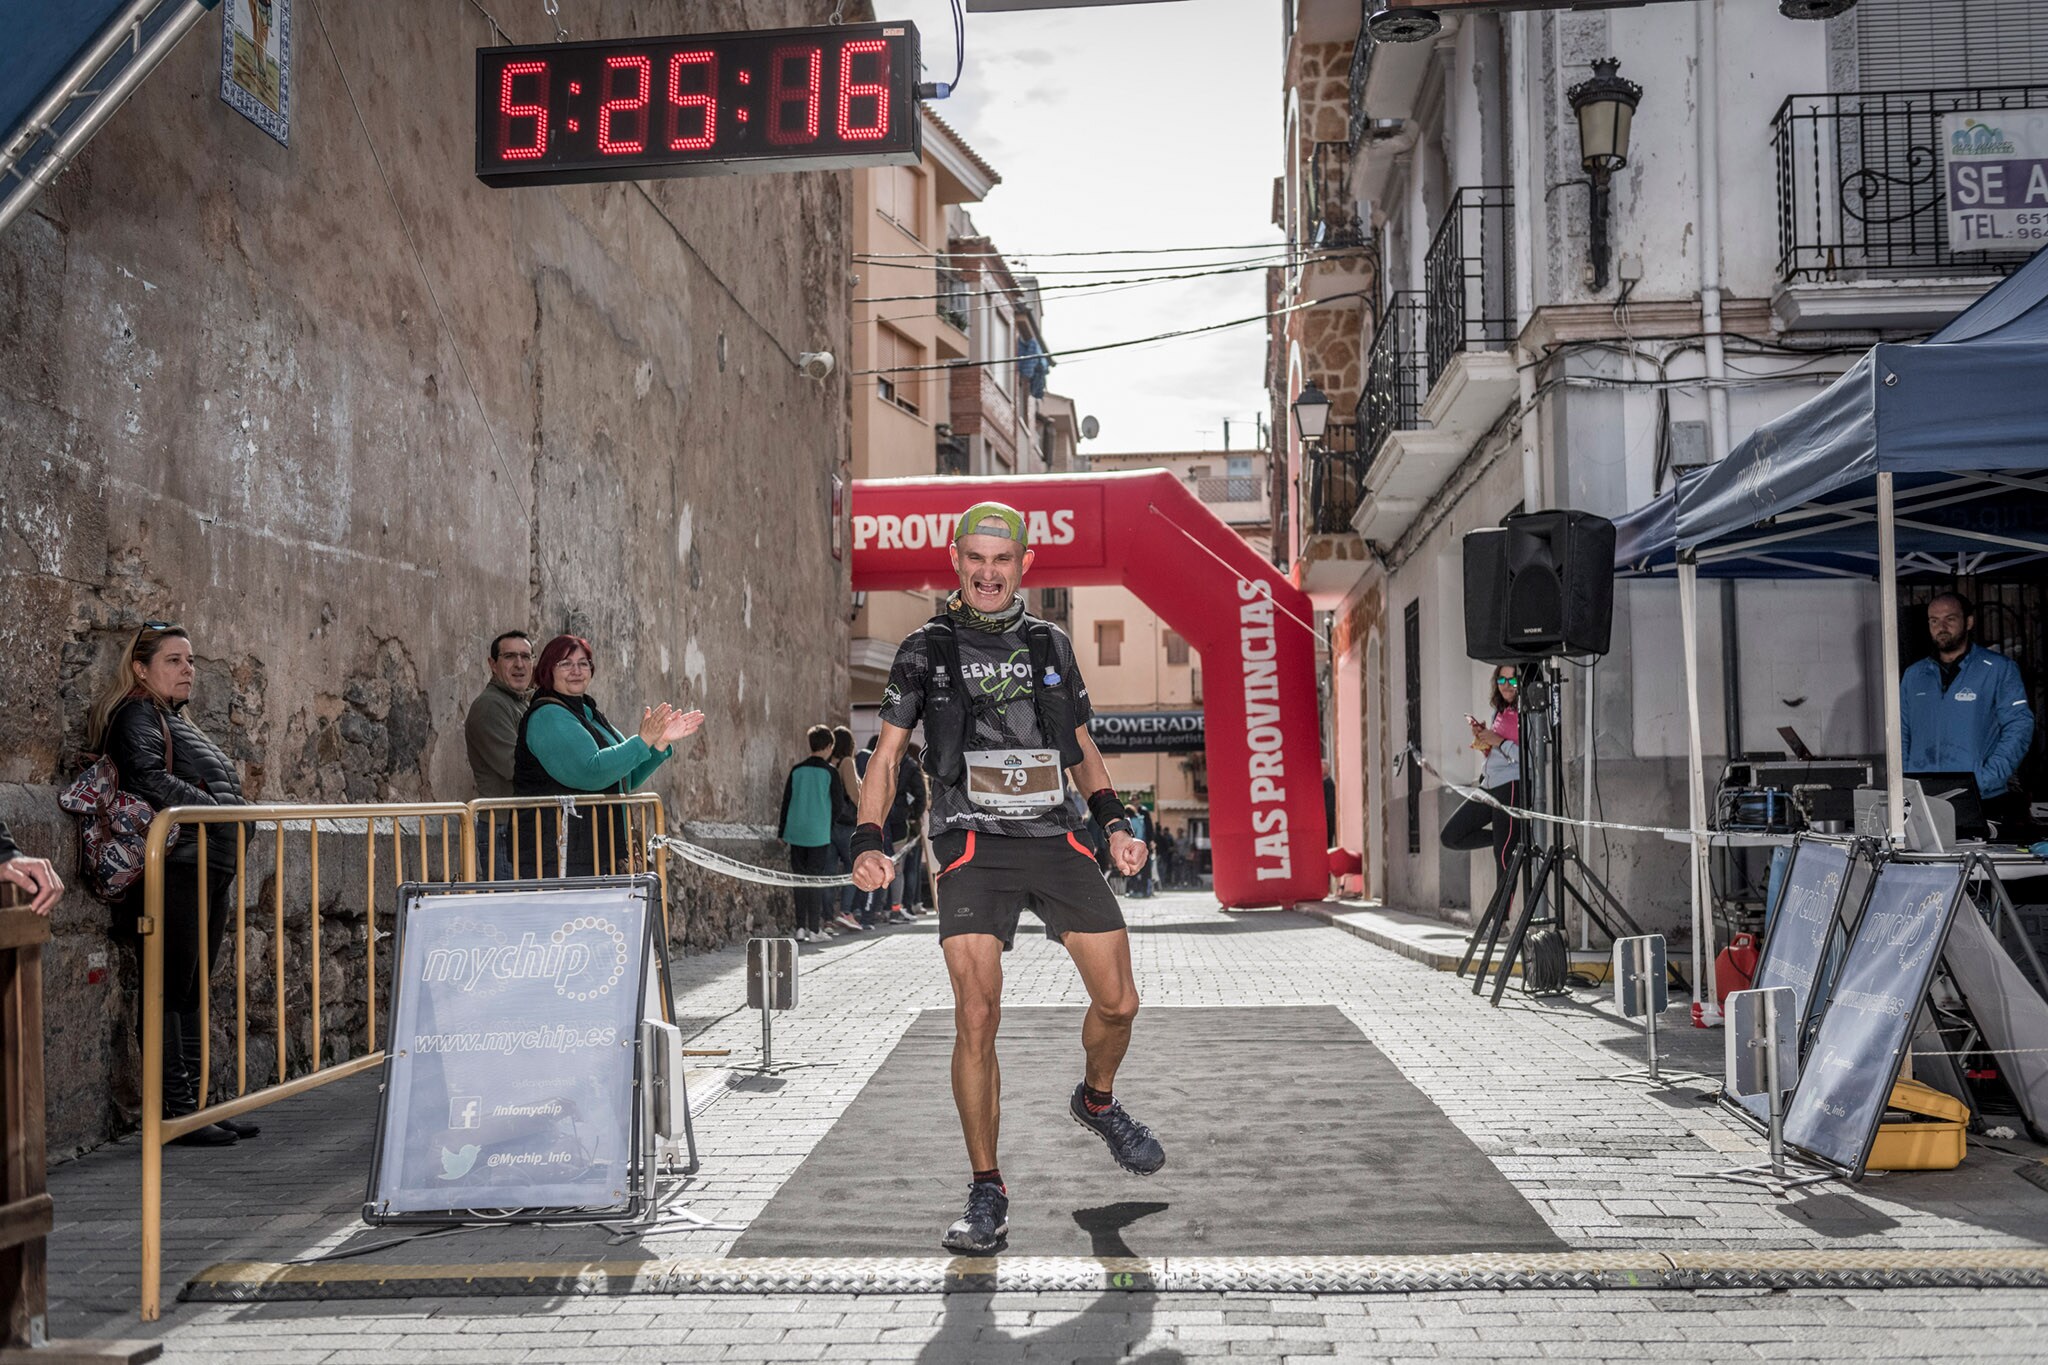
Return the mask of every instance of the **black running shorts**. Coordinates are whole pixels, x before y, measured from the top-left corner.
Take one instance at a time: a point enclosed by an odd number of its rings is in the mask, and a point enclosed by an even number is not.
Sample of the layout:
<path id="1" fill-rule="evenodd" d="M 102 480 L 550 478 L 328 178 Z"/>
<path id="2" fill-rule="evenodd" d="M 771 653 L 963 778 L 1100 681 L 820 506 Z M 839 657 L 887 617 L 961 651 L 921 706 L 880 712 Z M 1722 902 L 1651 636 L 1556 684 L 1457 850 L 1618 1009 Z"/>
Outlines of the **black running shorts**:
<path id="1" fill-rule="evenodd" d="M 1000 938 L 1006 951 L 1012 947 L 1021 911 L 1029 909 L 1044 923 L 1047 937 L 1060 942 L 1065 934 L 1107 932 L 1126 928 L 1121 910 L 1088 847 L 1074 835 L 1035 837 L 1002 836 L 969 831 L 944 833 L 932 841 L 938 861 L 938 904 L 941 939 L 963 934 L 989 934 Z"/>

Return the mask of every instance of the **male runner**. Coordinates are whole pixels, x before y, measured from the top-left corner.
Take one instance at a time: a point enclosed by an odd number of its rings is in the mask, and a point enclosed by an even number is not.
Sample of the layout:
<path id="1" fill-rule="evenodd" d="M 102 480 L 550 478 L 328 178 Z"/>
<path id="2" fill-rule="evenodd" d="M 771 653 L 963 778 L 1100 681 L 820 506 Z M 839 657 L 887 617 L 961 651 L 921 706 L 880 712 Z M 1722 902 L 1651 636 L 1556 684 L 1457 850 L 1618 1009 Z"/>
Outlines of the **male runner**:
<path id="1" fill-rule="evenodd" d="M 853 881 L 864 890 L 886 885 L 894 874 L 881 829 L 894 797 L 896 764 L 914 726 L 923 720 L 938 882 L 940 937 L 956 1004 L 952 1083 L 973 1173 L 964 1214 L 941 1237 L 948 1250 L 983 1255 L 1006 1247 L 1008 1201 L 998 1164 L 999 1074 L 995 1047 L 1002 982 L 1001 954 L 1011 948 L 1021 910 L 1031 908 L 1070 953 L 1091 999 L 1082 1034 L 1086 1069 L 1069 1102 L 1071 1117 L 1104 1139 L 1118 1165 L 1131 1174 L 1150 1175 L 1165 1165 L 1164 1150 L 1149 1129 L 1129 1116 L 1111 1093 L 1139 1005 L 1124 919 L 1090 851 L 1076 835 L 1083 819 L 1064 799 L 1063 768 L 1108 832 L 1112 860 L 1125 876 L 1144 866 L 1148 849 L 1134 837 L 1086 725 L 1091 712 L 1070 639 L 1058 628 L 1025 615 L 1017 590 L 1033 559 L 1024 515 L 991 501 L 962 514 L 949 552 L 961 585 L 942 614 L 905 639 L 896 657 L 880 713 L 880 740 L 861 789 Z"/>

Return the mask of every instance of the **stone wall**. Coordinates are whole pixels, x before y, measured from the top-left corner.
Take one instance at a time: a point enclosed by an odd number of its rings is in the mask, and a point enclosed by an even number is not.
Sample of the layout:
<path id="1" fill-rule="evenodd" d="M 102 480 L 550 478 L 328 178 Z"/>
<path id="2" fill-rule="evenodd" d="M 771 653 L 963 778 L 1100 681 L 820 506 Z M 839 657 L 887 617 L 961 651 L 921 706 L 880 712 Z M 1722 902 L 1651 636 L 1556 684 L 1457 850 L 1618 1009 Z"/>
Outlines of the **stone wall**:
<path id="1" fill-rule="evenodd" d="M 74 770 L 84 708 L 139 620 L 160 615 L 190 627 L 201 668 L 194 718 L 239 761 L 251 800 L 350 802 L 471 797 L 461 726 L 489 637 L 507 627 L 589 635 L 599 664 L 593 691 L 624 725 L 654 699 L 704 708 L 708 725 L 655 779 L 671 824 L 756 861 L 805 726 L 845 712 L 847 565 L 831 551 L 830 484 L 848 461 L 846 366 L 824 386 L 796 374 L 797 351 L 848 353 L 848 175 L 824 172 L 552 188 L 486 189 L 473 176 L 473 49 L 499 40 L 477 8 L 303 1 L 296 5 L 291 146 L 281 146 L 219 101 L 219 18 L 202 22 L 31 213 L 0 235 L 0 681 L 7 745 L 0 752 L 0 818 L 71 873 L 73 834 L 53 795 Z M 120 1121 L 106 1080 L 132 1051 L 127 961 L 106 908 L 75 891 L 58 908 L 46 969 L 51 1150 L 59 1155 L 102 1139 Z M 591 2 L 575 6 L 573 38 L 816 22 L 814 5 Z M 677 870 L 677 932 L 693 947 L 727 941 L 770 914 L 788 915 L 787 894 Z M 334 930 L 322 939 L 334 1032 L 360 1034 L 363 928 L 349 880 L 322 884 Z M 308 910 L 287 924 L 290 1027 L 303 1037 Z M 500 14 L 516 42 L 553 37 L 534 7 Z"/>

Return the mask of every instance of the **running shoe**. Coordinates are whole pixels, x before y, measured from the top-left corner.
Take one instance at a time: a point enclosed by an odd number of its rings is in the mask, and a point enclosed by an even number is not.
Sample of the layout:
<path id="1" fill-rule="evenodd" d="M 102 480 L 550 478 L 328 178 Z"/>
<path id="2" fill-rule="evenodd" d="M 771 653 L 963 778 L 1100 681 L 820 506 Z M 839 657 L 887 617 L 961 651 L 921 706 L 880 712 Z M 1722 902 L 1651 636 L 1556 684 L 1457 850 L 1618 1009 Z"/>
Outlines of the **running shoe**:
<path id="1" fill-rule="evenodd" d="M 1007 1197 L 1002 1186 L 991 1182 L 970 1183 L 965 1213 L 951 1225 L 942 1236 L 942 1246 L 951 1251 L 964 1254 L 985 1255 L 1005 1250 L 1007 1245 Z"/>
<path id="2" fill-rule="evenodd" d="M 1131 1117 L 1118 1102 L 1113 1101 L 1108 1109 L 1100 1113 L 1091 1113 L 1084 1100 L 1084 1085 L 1077 1084 L 1070 1101 L 1070 1113 L 1076 1122 L 1100 1136 L 1108 1146 L 1115 1161 L 1127 1174 L 1150 1176 L 1162 1168 L 1166 1161 L 1163 1147 L 1149 1128 Z"/>
<path id="3" fill-rule="evenodd" d="M 859 932 L 863 927 L 859 921 L 849 913 L 841 913 L 835 917 L 835 922 L 844 930 L 848 932 Z"/>

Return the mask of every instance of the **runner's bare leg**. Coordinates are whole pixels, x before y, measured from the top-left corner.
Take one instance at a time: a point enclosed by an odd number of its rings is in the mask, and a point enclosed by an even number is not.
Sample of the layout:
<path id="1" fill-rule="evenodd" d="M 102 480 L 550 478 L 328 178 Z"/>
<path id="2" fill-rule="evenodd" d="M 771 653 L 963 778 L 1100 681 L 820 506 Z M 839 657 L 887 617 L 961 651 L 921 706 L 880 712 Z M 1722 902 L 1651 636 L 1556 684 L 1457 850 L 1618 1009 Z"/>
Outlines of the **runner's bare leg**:
<path id="1" fill-rule="evenodd" d="M 955 1000 L 956 1035 L 951 1064 L 952 1085 L 972 1171 L 996 1170 L 1000 1112 L 1000 1077 L 996 1048 L 1002 986 L 1002 940 L 990 934 L 965 934 L 948 937 L 942 945 Z"/>
<path id="2" fill-rule="evenodd" d="M 1078 969 L 1092 1002 L 1084 1019 L 1083 1044 L 1086 1055 L 1085 1083 L 1097 1091 L 1112 1092 L 1116 1072 L 1127 1050 L 1139 1001 L 1131 960 L 1128 931 L 1121 929 L 1107 932 L 1089 933 L 1068 932 L 1063 941 Z"/>

